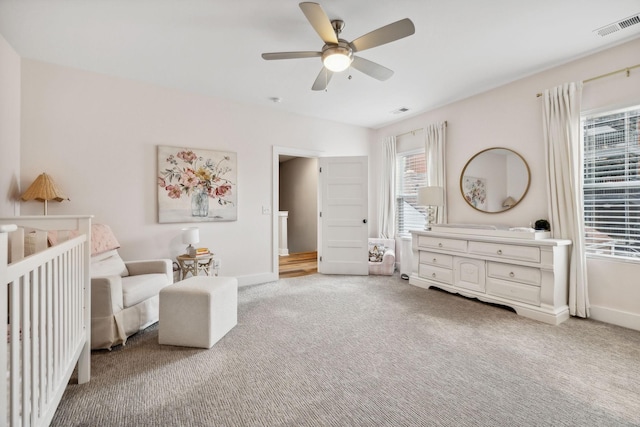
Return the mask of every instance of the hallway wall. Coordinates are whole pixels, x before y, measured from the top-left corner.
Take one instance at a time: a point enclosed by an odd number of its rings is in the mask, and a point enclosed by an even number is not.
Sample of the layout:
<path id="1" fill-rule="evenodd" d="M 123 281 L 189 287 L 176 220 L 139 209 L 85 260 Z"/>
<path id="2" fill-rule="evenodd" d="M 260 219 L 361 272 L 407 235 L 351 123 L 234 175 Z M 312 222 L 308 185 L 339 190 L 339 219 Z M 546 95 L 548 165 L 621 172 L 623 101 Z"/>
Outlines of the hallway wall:
<path id="1" fill-rule="evenodd" d="M 317 203 L 318 195 L 318 163 L 316 158 L 296 158 L 280 164 L 279 197 L 279 211 L 288 211 L 288 245 L 289 253 L 311 252 L 317 250 L 317 229 L 318 223 L 317 219 L 318 211 Z"/>

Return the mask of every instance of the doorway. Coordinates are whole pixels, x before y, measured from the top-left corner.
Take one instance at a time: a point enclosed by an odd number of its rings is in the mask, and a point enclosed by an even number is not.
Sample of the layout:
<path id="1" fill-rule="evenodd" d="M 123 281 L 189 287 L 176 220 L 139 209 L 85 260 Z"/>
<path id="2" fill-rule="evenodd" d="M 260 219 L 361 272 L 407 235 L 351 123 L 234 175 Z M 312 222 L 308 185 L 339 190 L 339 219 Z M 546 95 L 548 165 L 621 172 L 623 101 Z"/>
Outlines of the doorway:
<path id="1" fill-rule="evenodd" d="M 305 196 L 306 200 L 315 199 L 315 205 L 308 223 L 302 223 L 308 233 L 315 233 L 316 241 L 313 246 L 317 252 L 316 259 L 321 262 L 318 271 L 324 274 L 347 274 L 364 275 L 368 274 L 367 242 L 368 230 L 368 160 L 367 156 L 335 157 L 321 157 L 320 153 L 281 147 L 273 147 L 273 185 L 272 246 L 273 272 L 279 277 L 279 237 L 280 201 L 280 158 L 295 157 L 313 158 L 317 162 L 312 171 L 313 178 L 318 179 L 312 187 L 301 194 Z M 298 186 L 298 178 L 289 178 L 290 184 Z M 322 221 L 318 218 L 322 209 Z"/>
<path id="2" fill-rule="evenodd" d="M 279 271 L 280 277 L 294 277 L 317 273 L 317 260 L 318 194 L 318 162 L 316 158 L 300 157 L 281 155 L 279 159 L 279 218 Z"/>
<path id="3" fill-rule="evenodd" d="M 273 270 L 280 277 L 294 277 L 317 273 L 318 231 L 318 162 L 319 152 L 281 147 L 274 147 L 273 154 L 273 241 L 274 245 L 273 250 L 274 257 Z M 282 221 L 283 214 L 287 217 L 285 222 L 287 246 L 285 250 L 280 248 Z"/>

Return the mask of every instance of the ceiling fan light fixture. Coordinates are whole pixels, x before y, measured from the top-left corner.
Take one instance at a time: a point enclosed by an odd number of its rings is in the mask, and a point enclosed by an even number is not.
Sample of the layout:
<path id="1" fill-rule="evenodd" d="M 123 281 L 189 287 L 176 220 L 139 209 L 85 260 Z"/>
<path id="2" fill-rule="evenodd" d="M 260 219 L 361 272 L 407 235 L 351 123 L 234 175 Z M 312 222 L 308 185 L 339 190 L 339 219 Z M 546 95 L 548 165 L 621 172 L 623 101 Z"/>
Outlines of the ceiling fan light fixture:
<path id="1" fill-rule="evenodd" d="M 351 49 L 345 47 L 338 46 L 334 47 L 330 47 L 323 51 L 322 57 L 323 65 L 328 69 L 333 72 L 341 72 L 345 70 L 350 66 L 353 59 L 352 53 Z"/>

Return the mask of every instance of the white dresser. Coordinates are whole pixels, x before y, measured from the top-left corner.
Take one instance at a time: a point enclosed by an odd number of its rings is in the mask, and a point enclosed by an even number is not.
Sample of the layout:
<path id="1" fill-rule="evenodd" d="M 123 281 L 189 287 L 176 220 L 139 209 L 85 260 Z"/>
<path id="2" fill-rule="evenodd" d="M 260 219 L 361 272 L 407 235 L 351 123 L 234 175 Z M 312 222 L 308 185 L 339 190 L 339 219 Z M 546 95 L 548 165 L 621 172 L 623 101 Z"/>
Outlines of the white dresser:
<path id="1" fill-rule="evenodd" d="M 509 238 L 481 235 L 459 234 L 446 232 L 412 231 L 412 248 L 413 254 L 412 271 L 409 283 L 422 288 L 436 287 L 447 291 L 489 302 L 511 307 L 520 315 L 540 321 L 557 325 L 569 317 L 568 304 L 568 266 L 571 240 Z"/>

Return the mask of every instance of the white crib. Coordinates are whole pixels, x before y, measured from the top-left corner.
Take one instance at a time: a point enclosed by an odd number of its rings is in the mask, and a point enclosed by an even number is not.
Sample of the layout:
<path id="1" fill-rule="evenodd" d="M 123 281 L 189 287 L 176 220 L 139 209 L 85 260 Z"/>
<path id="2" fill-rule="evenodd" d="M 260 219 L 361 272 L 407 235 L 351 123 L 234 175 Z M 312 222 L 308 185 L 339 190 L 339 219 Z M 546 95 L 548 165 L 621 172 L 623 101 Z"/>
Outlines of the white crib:
<path id="1" fill-rule="evenodd" d="M 0 282 L 6 285 L 6 289 L 0 293 L 0 314 L 7 322 L 7 338 L 0 340 L 0 366 L 6 367 L 6 374 L 0 377 L 0 407 L 3 412 L 0 418 L 0 426 L 48 426 L 50 423 L 76 365 L 79 384 L 90 380 L 90 246 L 91 216 L 26 216 L 24 217 L 0 218 Z M 78 230 L 77 237 L 73 237 L 34 254 L 24 257 L 24 243 L 22 232 L 26 228 L 45 230 Z"/>

